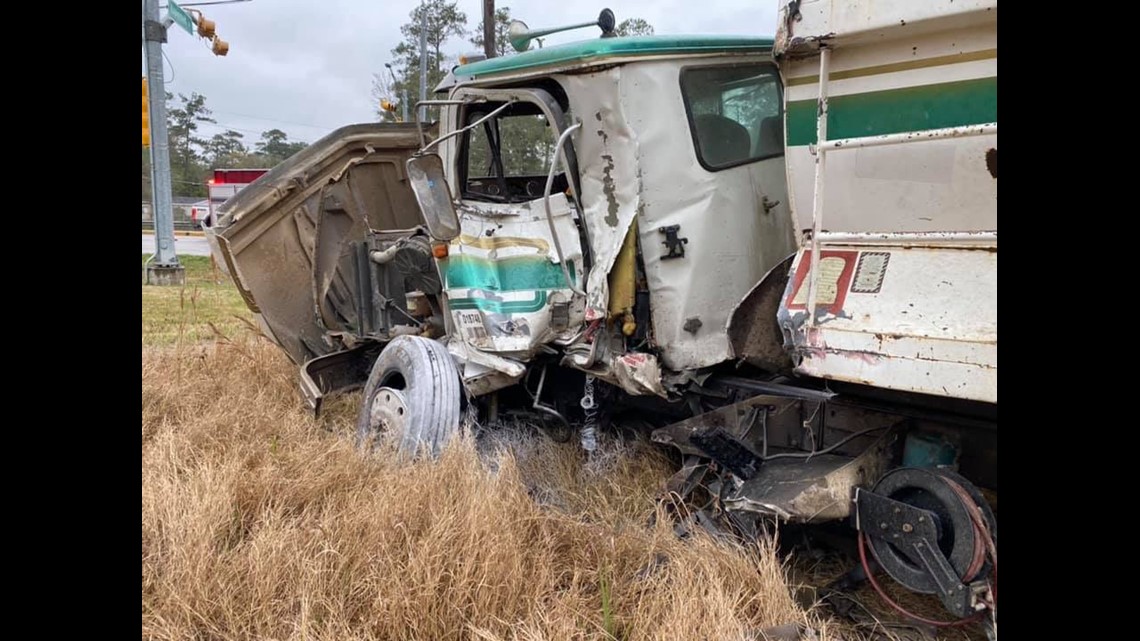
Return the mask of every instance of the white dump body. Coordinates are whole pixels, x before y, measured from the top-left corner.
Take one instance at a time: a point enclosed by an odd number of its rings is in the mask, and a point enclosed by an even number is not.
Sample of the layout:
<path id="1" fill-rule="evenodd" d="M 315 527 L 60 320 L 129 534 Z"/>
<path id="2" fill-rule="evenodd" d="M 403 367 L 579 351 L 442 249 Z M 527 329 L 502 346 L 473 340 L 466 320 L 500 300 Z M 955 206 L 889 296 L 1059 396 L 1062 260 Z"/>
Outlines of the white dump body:
<path id="1" fill-rule="evenodd" d="M 799 373 L 893 389 L 996 403 L 997 344 L 996 1 L 931 0 L 926 2 L 874 0 L 784 2 L 776 43 L 785 85 L 787 168 L 790 199 L 801 242 L 780 309 L 780 324 Z"/>

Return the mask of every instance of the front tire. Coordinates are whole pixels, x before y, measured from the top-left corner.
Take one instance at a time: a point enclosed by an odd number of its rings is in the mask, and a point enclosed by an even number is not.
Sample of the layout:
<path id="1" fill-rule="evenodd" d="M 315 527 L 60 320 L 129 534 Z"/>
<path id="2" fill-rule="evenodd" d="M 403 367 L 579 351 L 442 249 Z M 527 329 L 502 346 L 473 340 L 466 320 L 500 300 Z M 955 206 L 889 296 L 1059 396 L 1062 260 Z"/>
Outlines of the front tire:
<path id="1" fill-rule="evenodd" d="M 435 459 L 458 432 L 462 408 L 461 381 L 457 366 L 444 345 L 437 341 L 416 336 L 399 336 L 388 343 L 375 362 L 365 387 L 356 433 L 358 443 L 369 451 L 377 446 L 395 449 L 400 459 L 411 459 L 425 452 Z"/>

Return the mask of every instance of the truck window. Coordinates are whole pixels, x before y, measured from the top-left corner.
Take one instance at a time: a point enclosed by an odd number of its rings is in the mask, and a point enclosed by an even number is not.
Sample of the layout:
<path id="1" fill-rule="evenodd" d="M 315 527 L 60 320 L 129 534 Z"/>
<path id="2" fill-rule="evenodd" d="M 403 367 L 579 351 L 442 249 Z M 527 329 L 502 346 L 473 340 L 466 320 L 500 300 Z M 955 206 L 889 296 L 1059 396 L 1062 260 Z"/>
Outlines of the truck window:
<path id="1" fill-rule="evenodd" d="M 462 174 L 465 198 L 498 202 L 522 202 L 542 197 L 551 157 L 557 138 L 537 106 L 526 103 L 520 103 L 464 134 L 464 145 Z M 487 103 L 467 112 L 465 125 L 476 121 L 502 103 Z M 560 174 L 556 179 L 552 194 L 567 188 L 564 177 Z"/>
<path id="2" fill-rule="evenodd" d="M 708 171 L 715 171 L 784 154 L 782 104 L 778 74 L 771 64 L 753 64 L 683 69 L 681 75 L 681 86 L 698 160 Z"/>

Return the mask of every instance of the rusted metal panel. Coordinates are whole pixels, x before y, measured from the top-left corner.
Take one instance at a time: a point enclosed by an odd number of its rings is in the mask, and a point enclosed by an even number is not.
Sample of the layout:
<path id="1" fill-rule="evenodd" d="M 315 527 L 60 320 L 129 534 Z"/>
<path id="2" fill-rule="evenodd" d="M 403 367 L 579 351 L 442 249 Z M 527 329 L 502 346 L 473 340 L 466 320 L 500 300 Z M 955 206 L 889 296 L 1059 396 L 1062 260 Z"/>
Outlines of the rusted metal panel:
<path id="1" fill-rule="evenodd" d="M 816 50 L 822 41 L 831 45 L 848 45 L 869 42 L 880 42 L 885 38 L 895 36 L 901 27 L 909 34 L 919 34 L 994 21 L 997 8 L 997 0 L 924 0 L 916 3 L 912 0 L 782 0 L 778 19 L 774 53 L 779 56 Z"/>
<path id="2" fill-rule="evenodd" d="M 780 321 L 799 373 L 901 390 L 991 402 L 997 402 L 997 252 L 986 248 L 924 247 L 918 237 L 904 248 L 881 245 L 867 248 L 839 244 L 822 252 L 816 322 L 809 322 L 805 296 L 808 269 L 807 251 L 799 255 L 781 305 Z"/>
<path id="3" fill-rule="evenodd" d="M 851 512 L 850 494 L 855 486 L 873 484 L 887 470 L 899 444 L 899 436 L 905 424 L 903 417 L 876 411 L 869 411 L 839 402 L 823 403 L 777 396 L 760 395 L 656 430 L 651 434 L 655 442 L 672 445 L 686 455 L 709 456 L 702 446 L 704 436 L 719 431 L 739 441 L 760 463 L 737 490 L 726 495 L 725 504 L 728 509 L 761 514 L 799 523 L 821 522 L 847 517 Z"/>
<path id="4" fill-rule="evenodd" d="M 997 135 L 997 123 L 990 123 L 982 125 L 971 125 L 882 135 L 840 139 L 828 139 L 826 143 L 818 144 L 816 148 L 822 150 L 832 150 L 874 147 L 897 144 L 901 143 L 960 138 L 985 135 Z"/>
<path id="5" fill-rule="evenodd" d="M 797 373 L 889 389 L 996 403 L 996 274 L 997 270 L 996 151 L 996 1 L 935 1 L 916 5 L 898 0 L 787 2 L 777 48 L 787 55 L 782 62 L 787 88 L 788 175 L 798 228 L 805 231 L 778 315 Z"/>
<path id="6" fill-rule="evenodd" d="M 846 518 L 852 513 L 851 497 L 853 488 L 874 483 L 889 468 L 891 452 L 898 434 L 888 432 L 855 458 L 826 454 L 804 459 L 782 459 L 766 462 L 755 477 L 745 482 L 740 491 L 725 500 L 726 509 L 755 513 L 777 518 L 785 522 L 806 523 L 824 522 Z"/>
<path id="7" fill-rule="evenodd" d="M 592 260 L 592 267 L 585 289 L 587 296 L 586 321 L 606 318 L 610 298 L 608 278 L 626 235 L 641 206 L 640 195 L 641 176 L 637 163 L 638 137 L 621 103 L 619 90 L 626 67 L 613 67 L 602 71 L 554 77 L 565 89 L 569 103 L 569 111 L 584 125 L 571 139 L 578 159 L 583 209 L 581 215 L 587 228 Z"/>

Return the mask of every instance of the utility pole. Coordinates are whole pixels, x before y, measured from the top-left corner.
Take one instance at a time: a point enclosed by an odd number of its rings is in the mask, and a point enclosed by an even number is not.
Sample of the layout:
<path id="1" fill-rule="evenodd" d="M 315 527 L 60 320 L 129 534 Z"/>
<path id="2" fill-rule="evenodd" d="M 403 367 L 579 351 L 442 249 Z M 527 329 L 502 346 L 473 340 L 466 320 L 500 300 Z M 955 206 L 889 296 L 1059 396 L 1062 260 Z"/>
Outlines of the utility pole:
<path id="1" fill-rule="evenodd" d="M 172 203 L 171 173 L 166 113 L 162 52 L 162 45 L 166 40 L 166 26 L 160 20 L 158 0 L 144 0 L 144 39 L 147 69 L 149 105 L 149 125 L 152 138 L 150 148 L 153 211 L 156 251 L 146 265 L 146 283 L 153 285 L 182 285 L 185 280 L 185 272 L 175 252 Z"/>
<path id="2" fill-rule="evenodd" d="M 146 262 L 146 283 L 154 285 L 182 285 L 185 280 L 185 271 L 175 254 L 171 177 L 163 69 L 162 44 L 167 41 L 167 28 L 175 23 L 192 35 L 196 32 L 198 36 L 211 41 L 211 50 L 217 56 L 226 56 L 230 45 L 216 34 L 216 23 L 195 10 L 187 11 L 172 0 L 167 0 L 168 13 L 166 19 L 160 19 L 159 0 L 144 0 L 143 15 L 144 49 L 147 68 L 148 127 L 151 138 L 149 142 L 152 177 L 152 207 L 154 220 L 156 252 Z M 248 0 L 221 0 L 201 4 L 224 4 Z"/>
<path id="3" fill-rule="evenodd" d="M 484 50 L 485 54 L 488 59 L 495 57 L 496 53 L 495 40 L 495 15 L 494 0 L 483 0 L 483 28 Z"/>
<path id="4" fill-rule="evenodd" d="M 427 10 L 426 5 L 421 5 L 421 26 L 420 45 L 421 49 L 420 64 L 420 100 L 424 102 L 427 98 Z M 421 123 L 426 121 L 426 117 L 427 107 L 421 107 L 418 117 Z"/>

